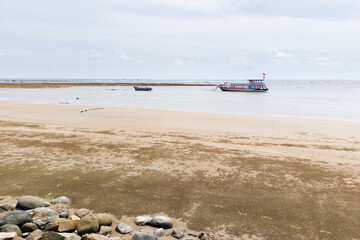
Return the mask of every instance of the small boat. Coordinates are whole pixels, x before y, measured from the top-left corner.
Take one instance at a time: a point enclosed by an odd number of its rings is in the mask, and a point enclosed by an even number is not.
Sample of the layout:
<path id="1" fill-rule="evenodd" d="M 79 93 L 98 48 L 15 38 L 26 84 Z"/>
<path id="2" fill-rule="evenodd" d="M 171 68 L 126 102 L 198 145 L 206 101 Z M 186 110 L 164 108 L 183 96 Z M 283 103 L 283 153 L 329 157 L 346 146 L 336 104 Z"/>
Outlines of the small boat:
<path id="1" fill-rule="evenodd" d="M 150 87 L 144 87 L 134 86 L 135 91 L 150 91 L 153 89 Z"/>
<path id="2" fill-rule="evenodd" d="M 263 74 L 263 79 L 251 79 L 247 80 L 250 82 L 246 83 L 228 83 L 226 82 L 217 86 L 219 88 L 223 91 L 227 91 L 246 92 L 264 92 L 268 91 L 268 89 L 264 83 L 266 74 Z"/>

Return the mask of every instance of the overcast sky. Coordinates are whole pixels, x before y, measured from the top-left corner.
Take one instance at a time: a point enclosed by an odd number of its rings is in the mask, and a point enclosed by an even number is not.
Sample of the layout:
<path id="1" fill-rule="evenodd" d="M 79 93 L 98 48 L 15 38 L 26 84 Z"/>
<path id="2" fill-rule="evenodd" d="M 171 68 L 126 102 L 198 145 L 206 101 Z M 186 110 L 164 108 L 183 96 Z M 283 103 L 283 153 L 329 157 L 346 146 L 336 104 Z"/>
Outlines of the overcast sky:
<path id="1" fill-rule="evenodd" d="M 0 0 L 0 78 L 132 78 L 155 79 L 236 79 L 260 77 L 264 71 L 270 79 L 360 79 L 360 0 L 188 0 Z"/>

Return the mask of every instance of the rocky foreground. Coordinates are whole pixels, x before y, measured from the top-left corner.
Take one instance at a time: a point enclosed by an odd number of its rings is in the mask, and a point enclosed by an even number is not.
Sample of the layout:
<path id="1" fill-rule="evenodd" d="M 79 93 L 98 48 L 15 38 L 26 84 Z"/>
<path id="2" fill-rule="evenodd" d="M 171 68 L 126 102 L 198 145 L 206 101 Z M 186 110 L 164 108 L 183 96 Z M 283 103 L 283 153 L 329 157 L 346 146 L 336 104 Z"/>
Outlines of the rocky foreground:
<path id="1" fill-rule="evenodd" d="M 18 198 L 17 202 L 15 206 L 6 204 L 0 205 L 0 240 L 6 239 L 19 240 L 86 240 L 119 240 L 124 238 L 114 235 L 119 234 L 133 240 L 156 240 L 160 238 L 168 238 L 189 240 L 191 239 L 212 240 L 216 239 L 214 235 L 203 233 L 198 234 L 190 233 L 186 234 L 177 229 L 173 229 L 173 222 L 171 218 L 159 215 L 154 217 L 146 216 L 139 216 L 135 217 L 134 222 L 137 226 L 148 226 L 152 228 L 153 233 L 136 231 L 127 223 L 123 222 L 115 223 L 111 214 L 101 213 L 96 214 L 87 209 L 69 209 L 70 200 L 64 196 L 56 198 L 50 203 L 43 199 L 35 196 L 23 196 Z"/>

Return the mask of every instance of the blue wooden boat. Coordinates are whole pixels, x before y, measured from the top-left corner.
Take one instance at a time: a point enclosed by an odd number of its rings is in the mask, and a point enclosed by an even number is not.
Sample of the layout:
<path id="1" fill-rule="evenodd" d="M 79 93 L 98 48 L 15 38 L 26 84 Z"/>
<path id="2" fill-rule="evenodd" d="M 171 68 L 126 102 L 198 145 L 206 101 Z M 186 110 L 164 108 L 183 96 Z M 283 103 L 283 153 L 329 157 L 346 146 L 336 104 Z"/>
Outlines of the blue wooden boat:
<path id="1" fill-rule="evenodd" d="M 135 91 L 150 91 L 153 89 L 150 87 L 144 87 L 134 86 Z"/>

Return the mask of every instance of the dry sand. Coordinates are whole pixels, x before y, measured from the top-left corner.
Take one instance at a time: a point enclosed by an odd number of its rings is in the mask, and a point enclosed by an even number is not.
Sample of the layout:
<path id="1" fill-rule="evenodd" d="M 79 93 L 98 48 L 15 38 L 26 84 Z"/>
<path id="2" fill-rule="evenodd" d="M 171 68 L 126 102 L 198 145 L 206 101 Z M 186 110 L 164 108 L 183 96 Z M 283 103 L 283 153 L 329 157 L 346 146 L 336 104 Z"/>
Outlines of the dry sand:
<path id="1" fill-rule="evenodd" d="M 0 179 L 3 187 L 0 194 L 18 196 L 26 193 L 47 197 L 67 195 L 75 202 L 75 206 L 88 207 L 97 211 L 111 212 L 119 218 L 161 212 L 181 220 L 192 230 L 217 232 L 224 239 L 231 234 L 242 240 L 253 234 L 269 239 L 349 239 L 359 237 L 360 229 L 360 123 L 325 120 L 246 116 L 168 111 L 85 106 L 24 104 L 0 102 Z"/>

